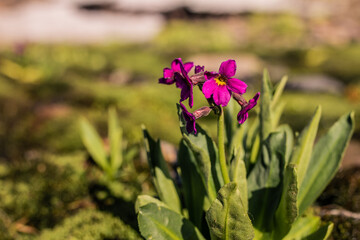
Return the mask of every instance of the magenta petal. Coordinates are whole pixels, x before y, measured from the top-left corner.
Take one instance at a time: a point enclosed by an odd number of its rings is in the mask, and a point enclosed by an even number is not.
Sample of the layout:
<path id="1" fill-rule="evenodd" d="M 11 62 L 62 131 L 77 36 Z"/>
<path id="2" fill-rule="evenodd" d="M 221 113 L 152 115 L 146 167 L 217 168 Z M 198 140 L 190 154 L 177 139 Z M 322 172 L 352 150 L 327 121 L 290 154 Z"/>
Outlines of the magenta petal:
<path id="1" fill-rule="evenodd" d="M 251 109 L 257 105 L 257 102 L 260 96 L 260 92 L 259 92 L 257 93 L 256 93 L 254 97 L 252 98 L 254 99 L 250 99 L 248 105 L 250 109 Z"/>
<path id="2" fill-rule="evenodd" d="M 180 102 L 181 102 L 187 99 L 188 97 L 189 99 L 189 105 L 192 109 L 193 103 L 193 96 L 192 92 L 193 92 L 192 86 L 188 87 L 183 87 L 181 90 L 181 94 L 180 98 L 181 96 Z"/>
<path id="3" fill-rule="evenodd" d="M 184 79 L 182 75 L 178 72 L 175 72 L 174 74 L 175 84 L 176 82 L 176 87 L 181 89 L 185 87 L 187 87 L 186 79 Z"/>
<path id="4" fill-rule="evenodd" d="M 194 63 L 192 62 L 186 62 L 188 63 L 184 63 L 183 65 L 186 72 L 189 73 L 192 68 L 194 65 Z"/>
<path id="5" fill-rule="evenodd" d="M 166 68 L 164 68 L 163 71 L 163 77 L 166 78 L 173 78 L 174 73 L 172 69 Z"/>
<path id="6" fill-rule="evenodd" d="M 182 114 L 186 122 L 186 129 L 188 133 L 190 133 L 194 132 L 195 135 L 197 133 L 196 126 L 195 117 L 192 113 L 188 112 L 188 111 L 185 106 L 181 103 L 180 102 L 180 106 L 182 110 Z"/>
<path id="7" fill-rule="evenodd" d="M 259 92 L 255 94 L 255 96 L 251 99 L 250 99 L 248 103 L 242 107 L 241 111 L 239 112 L 237 116 L 237 121 L 238 119 L 239 124 L 242 124 L 247 120 L 248 116 L 248 111 L 249 111 L 256 106 L 258 100 L 260 96 L 260 94 Z"/>
<path id="8" fill-rule="evenodd" d="M 216 72 L 210 72 L 206 71 L 204 74 L 205 79 L 207 80 L 211 80 L 219 76 L 220 75 Z"/>
<path id="9" fill-rule="evenodd" d="M 233 92 L 240 94 L 244 94 L 245 93 L 247 88 L 247 84 L 244 82 L 238 79 L 234 78 L 230 78 L 227 83 L 228 89 L 232 91 Z"/>
<path id="10" fill-rule="evenodd" d="M 219 73 L 224 76 L 228 78 L 230 78 L 234 76 L 236 72 L 236 64 L 235 60 L 228 60 L 223 62 L 222 61 L 219 71 Z"/>
<path id="11" fill-rule="evenodd" d="M 189 105 L 192 109 L 193 103 L 193 86 L 192 82 L 187 73 L 183 65 L 181 63 L 180 65 L 181 72 L 182 74 L 182 78 L 181 78 L 183 83 L 181 87 L 182 91 L 181 92 L 181 100 L 179 101 L 183 101 L 188 98 L 189 98 Z"/>
<path id="12" fill-rule="evenodd" d="M 213 97 L 215 104 L 220 105 L 224 107 L 227 106 L 228 103 L 231 97 L 231 95 L 229 91 L 225 85 L 221 86 L 218 86 L 216 90 L 214 92 Z"/>
<path id="13" fill-rule="evenodd" d="M 165 84 L 169 85 L 174 83 L 175 81 L 175 79 L 173 78 L 160 78 L 159 81 L 159 83 Z"/>
<path id="14" fill-rule="evenodd" d="M 202 91 L 206 98 L 210 98 L 211 96 L 217 88 L 218 86 L 215 81 L 216 80 L 208 80 L 203 84 Z"/>
<path id="15" fill-rule="evenodd" d="M 242 124 L 247 120 L 248 116 L 248 112 L 241 112 L 241 110 L 238 114 L 237 119 L 240 125 L 241 124 Z"/>
<path id="16" fill-rule="evenodd" d="M 174 72 L 179 72 L 181 71 L 180 66 L 182 63 L 182 62 L 181 58 L 177 58 L 173 60 L 171 64 L 171 68 L 173 71 Z"/>

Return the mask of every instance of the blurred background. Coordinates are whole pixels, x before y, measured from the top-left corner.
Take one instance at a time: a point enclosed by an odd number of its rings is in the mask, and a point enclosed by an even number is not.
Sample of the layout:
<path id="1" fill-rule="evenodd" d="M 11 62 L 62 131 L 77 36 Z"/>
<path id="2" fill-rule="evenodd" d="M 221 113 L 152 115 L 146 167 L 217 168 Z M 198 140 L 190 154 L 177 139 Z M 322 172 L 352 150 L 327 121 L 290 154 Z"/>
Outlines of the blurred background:
<path id="1" fill-rule="evenodd" d="M 0 0 L 0 231 L 0 239 L 65 239 L 59 232 L 66 228 L 65 219 L 81 209 L 93 209 L 97 217 L 118 223 L 114 216 L 100 215 L 108 211 L 118 217 L 136 232 L 137 226 L 133 212 L 124 213 L 124 207 L 132 206 L 136 194 L 153 191 L 146 170 L 146 161 L 141 151 L 142 139 L 141 124 L 145 125 L 155 138 L 165 139 L 164 149 L 168 160 L 172 161 L 180 135 L 175 104 L 179 97 L 179 91 L 174 86 L 158 85 L 158 78 L 162 77 L 162 69 L 169 66 L 174 58 L 181 57 L 185 62 L 192 61 L 198 65 L 205 65 L 206 70 L 217 70 L 221 62 L 231 58 L 237 61 L 237 77 L 247 82 L 250 87 L 244 97 L 251 98 L 259 89 L 263 69 L 267 68 L 274 83 L 287 74 L 289 79 L 283 98 L 286 104 L 282 120 L 299 132 L 310 119 L 317 105 L 323 107 L 320 134 L 342 115 L 354 109 L 357 125 L 339 174 L 318 201 L 319 205 L 336 206 L 352 213 L 360 212 L 360 2 L 356 0 L 248 0 L 244 1 L 228 0 L 58 0 Z M 86 161 L 87 155 L 80 138 L 78 122 L 80 115 L 88 118 L 105 138 L 107 131 L 107 108 L 116 105 L 127 146 L 139 149 L 134 156 L 138 175 L 121 179 L 122 185 L 114 187 L 123 190 L 110 193 L 114 202 L 93 193 L 92 183 L 98 181 L 98 172 L 89 170 L 92 161 Z M 327 215 L 320 211 L 324 219 L 336 222 L 332 239 L 360 239 L 360 217 L 337 215 Z M 215 116 L 202 120 L 207 130 L 214 134 Z M 195 95 L 195 109 L 205 102 L 198 91 Z"/>

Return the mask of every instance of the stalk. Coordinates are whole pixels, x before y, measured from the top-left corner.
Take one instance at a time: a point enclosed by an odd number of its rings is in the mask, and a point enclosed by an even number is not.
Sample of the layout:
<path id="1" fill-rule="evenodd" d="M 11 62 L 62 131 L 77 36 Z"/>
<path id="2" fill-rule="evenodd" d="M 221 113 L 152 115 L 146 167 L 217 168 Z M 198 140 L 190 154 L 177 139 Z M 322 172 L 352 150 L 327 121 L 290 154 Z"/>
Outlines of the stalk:
<path id="1" fill-rule="evenodd" d="M 228 173 L 226 160 L 225 153 L 225 145 L 224 136 L 225 132 L 224 125 L 224 112 L 222 107 L 220 107 L 220 112 L 218 120 L 218 144 L 219 156 L 220 166 L 222 174 L 224 181 L 225 184 L 229 183 L 230 181 Z"/>

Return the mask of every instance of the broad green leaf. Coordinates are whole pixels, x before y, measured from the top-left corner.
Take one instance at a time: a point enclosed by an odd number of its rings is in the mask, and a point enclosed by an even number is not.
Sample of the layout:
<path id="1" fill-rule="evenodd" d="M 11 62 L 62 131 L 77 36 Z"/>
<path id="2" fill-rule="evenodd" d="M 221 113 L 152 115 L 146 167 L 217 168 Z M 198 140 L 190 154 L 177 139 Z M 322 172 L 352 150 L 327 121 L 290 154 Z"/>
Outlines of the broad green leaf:
<path id="1" fill-rule="evenodd" d="M 204 201 L 206 196 L 206 187 L 203 183 L 196 162 L 195 157 L 192 152 L 182 139 L 178 153 L 178 160 L 181 172 L 180 173 L 181 178 L 182 182 L 182 186 L 184 195 L 185 204 L 189 214 L 189 218 L 192 223 L 200 229 L 201 229 L 202 218 L 203 214 Z"/>
<path id="2" fill-rule="evenodd" d="M 272 235 L 271 234 L 273 233 L 269 232 L 263 232 L 255 228 L 254 231 L 255 232 L 254 236 L 254 240 L 267 240 L 272 239 Z"/>
<path id="3" fill-rule="evenodd" d="M 207 194 L 210 200 L 211 201 L 215 199 L 216 197 L 216 188 L 215 183 L 211 169 L 212 169 L 210 158 L 207 152 L 201 145 L 194 142 L 186 135 L 182 135 L 185 141 L 192 151 L 195 157 L 196 161 L 203 184 L 206 186 Z"/>
<path id="4" fill-rule="evenodd" d="M 212 240 L 238 240 L 253 239 L 254 235 L 254 231 L 250 220 L 241 198 L 241 195 L 236 183 L 228 183 L 222 187 L 219 191 L 216 199 L 214 200 L 206 214 L 206 219 L 209 227 Z"/>
<path id="5" fill-rule="evenodd" d="M 167 165 L 163 157 L 160 146 L 160 141 L 154 141 L 149 134 L 145 128 L 143 131 L 145 141 L 145 145 L 148 157 L 148 160 L 153 178 L 154 184 L 161 200 L 165 203 L 175 211 L 181 213 L 181 205 L 180 200 L 174 183 L 169 173 Z"/>
<path id="6" fill-rule="evenodd" d="M 206 187 L 207 193 L 211 202 L 216 198 L 216 192 L 224 183 L 222 176 L 218 159 L 218 155 L 216 145 L 204 130 L 198 125 L 196 125 L 197 131 L 197 135 L 192 134 L 188 134 L 185 128 L 185 121 L 182 116 L 181 111 L 178 105 L 178 111 L 180 122 L 180 128 L 182 132 L 183 138 L 192 151 L 195 157 L 197 166 L 203 182 Z"/>
<path id="7" fill-rule="evenodd" d="M 90 123 L 87 119 L 83 118 L 80 119 L 80 124 L 81 136 L 83 143 L 93 159 L 99 166 L 101 168 L 105 171 L 109 171 L 109 165 L 107 159 L 107 154 L 103 145 L 101 138 L 95 129 Z"/>
<path id="8" fill-rule="evenodd" d="M 284 174 L 284 178 L 283 185 L 282 194 L 279 206 L 275 214 L 275 232 L 274 230 L 275 239 L 282 239 L 290 230 L 293 223 L 296 219 L 298 215 L 297 200 L 297 195 L 298 191 L 296 171 L 295 165 L 289 164 L 286 168 Z"/>
<path id="9" fill-rule="evenodd" d="M 269 135 L 272 131 L 272 127 L 273 123 L 272 124 L 271 103 L 273 91 L 273 88 L 271 84 L 269 74 L 267 70 L 265 69 L 263 74 L 262 85 L 261 95 L 260 102 L 260 135 L 261 141 L 264 141 Z"/>
<path id="10" fill-rule="evenodd" d="M 304 238 L 306 240 L 325 240 L 329 238 L 334 226 L 333 223 L 327 223 L 322 226 L 315 232 Z"/>
<path id="11" fill-rule="evenodd" d="M 116 108 L 110 108 L 109 111 L 109 115 L 108 124 L 109 128 L 108 130 L 108 134 L 110 141 L 110 162 L 111 170 L 114 174 L 117 172 L 121 165 L 123 161 L 122 150 L 122 130 L 119 125 L 118 120 L 117 113 L 115 109 Z"/>
<path id="12" fill-rule="evenodd" d="M 311 215 L 306 215 L 298 218 L 294 223 L 290 231 L 283 239 L 284 240 L 298 240 L 306 238 L 309 235 L 317 231 L 318 230 L 321 223 L 321 221 L 320 217 L 315 216 Z"/>
<path id="13" fill-rule="evenodd" d="M 162 240 L 205 240 L 205 239 L 196 227 L 192 225 L 192 223 L 178 213 L 166 207 L 160 206 L 154 203 L 150 203 L 140 207 L 138 213 L 138 218 L 139 228 L 142 235 L 145 239 Z"/>
<path id="14" fill-rule="evenodd" d="M 313 147 L 317 132 L 321 114 L 321 107 L 318 107 L 315 112 L 311 120 L 308 125 L 304 128 L 299 137 L 295 146 L 290 162 L 297 165 L 298 173 L 298 185 L 301 186 L 305 173 L 309 165 Z"/>
<path id="15" fill-rule="evenodd" d="M 281 197 L 281 187 L 284 164 L 285 164 L 286 136 L 284 132 L 274 132 L 276 133 L 271 133 L 262 146 L 261 158 L 256 163 L 248 177 L 249 207 L 249 211 L 252 217 L 254 218 L 253 223 L 256 228 L 266 231 L 271 231 L 273 224 L 273 218 Z"/>
<path id="16" fill-rule="evenodd" d="M 299 213 L 302 214 L 306 208 L 312 204 L 325 188 L 330 181 L 334 176 L 339 167 L 346 148 L 349 142 L 354 129 L 354 114 L 353 112 L 341 117 L 317 143 L 314 148 L 309 165 L 307 169 L 302 183 L 299 189 L 299 195 L 298 199 L 299 205 Z"/>
<path id="17" fill-rule="evenodd" d="M 239 150 L 235 156 L 231 163 L 230 173 L 230 177 L 231 181 L 236 183 L 238 186 L 240 193 L 241 198 L 246 212 L 248 211 L 248 191 L 247 186 L 246 171 L 246 167 L 243 158 L 244 155 L 243 150 L 239 149 Z"/>
<path id="18" fill-rule="evenodd" d="M 285 75 L 275 87 L 275 90 L 272 98 L 271 107 L 273 110 L 277 105 L 279 100 L 282 94 L 288 79 L 287 75 L 286 77 Z"/>
<path id="19" fill-rule="evenodd" d="M 150 203 L 153 203 L 160 207 L 170 208 L 163 202 L 158 199 L 155 198 L 148 195 L 139 195 L 135 203 L 135 212 L 138 213 L 140 209 L 140 207 L 144 206 Z"/>

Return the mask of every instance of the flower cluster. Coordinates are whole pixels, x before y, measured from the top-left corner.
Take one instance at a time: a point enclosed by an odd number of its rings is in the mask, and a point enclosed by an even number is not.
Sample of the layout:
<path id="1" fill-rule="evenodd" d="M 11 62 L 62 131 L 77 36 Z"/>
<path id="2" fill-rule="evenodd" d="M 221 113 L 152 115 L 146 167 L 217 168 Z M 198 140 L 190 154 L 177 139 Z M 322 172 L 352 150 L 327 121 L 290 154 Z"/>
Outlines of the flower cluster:
<path id="1" fill-rule="evenodd" d="M 246 91 L 248 85 L 239 79 L 234 78 L 236 71 L 236 62 L 233 60 L 229 60 L 222 62 L 218 72 L 213 72 L 205 71 L 203 66 L 195 66 L 194 75 L 189 76 L 189 73 L 194 66 L 194 62 L 183 63 L 180 57 L 171 62 L 171 68 L 164 68 L 163 73 L 163 77 L 159 79 L 159 83 L 171 85 L 175 83 L 176 87 L 181 88 L 180 101 L 180 107 L 182 111 L 182 114 L 187 123 L 186 128 L 189 133 L 193 132 L 197 133 L 195 122 L 198 118 L 208 115 L 214 108 L 227 106 L 232 96 L 241 107 L 237 117 L 239 124 L 243 124 L 248 117 L 248 111 L 255 107 L 260 96 L 258 92 L 248 103 L 242 96 Z M 193 89 L 197 84 L 208 101 L 210 106 L 206 106 L 196 110 L 192 113 L 188 111 L 182 102 L 188 99 L 190 108 L 193 108 Z"/>

